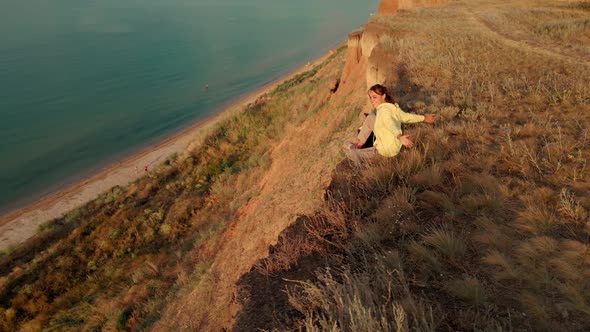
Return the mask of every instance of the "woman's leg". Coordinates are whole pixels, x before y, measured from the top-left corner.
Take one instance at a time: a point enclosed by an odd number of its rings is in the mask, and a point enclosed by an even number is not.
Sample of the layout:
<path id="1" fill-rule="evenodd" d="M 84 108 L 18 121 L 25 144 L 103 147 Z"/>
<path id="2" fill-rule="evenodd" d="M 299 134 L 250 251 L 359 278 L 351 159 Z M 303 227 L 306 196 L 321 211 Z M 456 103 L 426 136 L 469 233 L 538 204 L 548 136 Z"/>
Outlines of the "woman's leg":
<path id="1" fill-rule="evenodd" d="M 345 154 L 348 159 L 357 162 L 365 161 L 371 159 L 377 155 L 376 149 L 374 147 L 362 149 L 358 149 L 350 147 L 349 147 L 345 150 Z"/>

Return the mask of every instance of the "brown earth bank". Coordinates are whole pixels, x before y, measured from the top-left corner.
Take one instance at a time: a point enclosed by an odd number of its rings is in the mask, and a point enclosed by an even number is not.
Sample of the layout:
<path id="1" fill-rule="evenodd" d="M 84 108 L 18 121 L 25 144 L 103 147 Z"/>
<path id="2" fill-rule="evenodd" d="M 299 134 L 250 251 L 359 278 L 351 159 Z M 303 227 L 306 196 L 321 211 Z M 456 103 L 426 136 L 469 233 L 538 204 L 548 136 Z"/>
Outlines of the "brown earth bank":
<path id="1" fill-rule="evenodd" d="M 399 10 L 416 8 L 417 7 L 429 7 L 431 6 L 445 4 L 449 2 L 449 0 L 381 0 L 380 4 L 378 5 L 378 9 L 377 13 L 380 15 L 389 15 L 397 13 Z"/>

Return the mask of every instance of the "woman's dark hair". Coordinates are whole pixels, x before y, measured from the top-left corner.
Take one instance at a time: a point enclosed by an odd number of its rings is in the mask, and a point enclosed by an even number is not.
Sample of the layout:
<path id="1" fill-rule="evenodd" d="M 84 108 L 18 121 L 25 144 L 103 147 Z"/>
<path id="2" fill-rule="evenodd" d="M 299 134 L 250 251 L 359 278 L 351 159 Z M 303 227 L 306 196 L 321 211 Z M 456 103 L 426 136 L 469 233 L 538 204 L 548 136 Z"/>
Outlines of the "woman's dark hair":
<path id="1" fill-rule="evenodd" d="M 375 84 L 369 88 L 369 91 L 372 91 L 379 95 L 385 95 L 385 102 L 392 103 L 394 103 L 394 100 L 389 91 L 385 86 L 379 84 Z"/>

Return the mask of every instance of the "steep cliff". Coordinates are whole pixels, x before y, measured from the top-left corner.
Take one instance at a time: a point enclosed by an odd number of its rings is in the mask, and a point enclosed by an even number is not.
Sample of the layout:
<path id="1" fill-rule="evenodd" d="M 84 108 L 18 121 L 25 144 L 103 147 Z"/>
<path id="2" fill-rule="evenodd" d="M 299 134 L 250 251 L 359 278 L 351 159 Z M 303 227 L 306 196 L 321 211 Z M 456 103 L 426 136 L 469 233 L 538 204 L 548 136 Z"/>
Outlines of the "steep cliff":
<path id="1" fill-rule="evenodd" d="M 403 33 L 392 31 L 377 18 L 369 21 L 366 25 L 350 34 L 349 33 L 347 44 L 347 52 L 346 63 L 342 73 L 343 91 L 349 92 L 346 82 L 358 79 L 363 72 L 367 88 L 375 84 L 390 84 L 399 76 L 395 69 L 395 62 L 394 55 L 389 51 L 391 43 Z M 382 0 L 379 5 L 377 15 L 388 15 L 395 14 L 398 10 L 441 5 L 446 4 L 449 0 Z"/>
<path id="2" fill-rule="evenodd" d="M 381 0 L 381 1 L 378 7 L 378 15 L 386 15 L 395 14 L 398 10 L 409 9 L 419 7 L 424 7 L 444 4 L 448 3 L 448 0 Z"/>

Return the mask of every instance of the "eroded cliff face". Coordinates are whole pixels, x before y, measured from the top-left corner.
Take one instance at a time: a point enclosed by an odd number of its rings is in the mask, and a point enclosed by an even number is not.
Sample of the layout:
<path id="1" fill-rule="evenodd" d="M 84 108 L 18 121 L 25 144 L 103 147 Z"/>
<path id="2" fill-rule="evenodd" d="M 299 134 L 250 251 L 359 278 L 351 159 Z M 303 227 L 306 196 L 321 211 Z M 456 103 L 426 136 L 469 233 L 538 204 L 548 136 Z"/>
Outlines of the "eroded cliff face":
<path id="1" fill-rule="evenodd" d="M 395 14 L 398 10 L 403 9 L 409 9 L 413 8 L 420 7 L 430 6 L 443 4 L 448 2 L 448 0 L 382 0 L 378 7 L 378 15 L 384 15 Z"/>
<path id="2" fill-rule="evenodd" d="M 388 85 L 397 78 L 395 60 L 387 49 L 388 44 L 393 43 L 398 36 L 394 35 L 390 30 L 378 23 L 378 20 L 372 20 L 362 28 L 349 34 L 347 44 L 348 48 L 347 52 L 346 63 L 342 72 L 340 93 L 349 93 L 354 84 L 349 84 L 353 80 L 357 80 L 361 79 L 365 81 L 367 89 L 374 84 L 381 84 Z M 409 9 L 418 7 L 433 6 L 444 4 L 449 0 L 382 0 L 379 5 L 378 10 L 378 15 L 387 15 L 394 14 L 401 9 Z"/>
<path id="3" fill-rule="evenodd" d="M 386 44 L 391 42 L 396 36 L 392 35 L 388 30 L 379 24 L 371 23 L 366 26 L 366 29 L 361 39 L 361 43 L 364 54 L 367 56 L 367 66 L 364 71 L 367 88 L 375 84 L 386 84 L 391 77 L 391 71 L 392 57 L 389 52 L 382 52 L 383 48 L 387 46 Z"/>
<path id="4" fill-rule="evenodd" d="M 363 51 L 361 45 L 361 40 L 363 35 L 364 29 L 360 29 L 351 33 L 348 37 L 345 64 L 342 71 L 340 87 L 337 92 L 340 95 L 347 95 L 353 92 L 355 88 L 358 88 L 358 82 L 364 80 L 363 73 L 366 72 L 368 58 Z"/>
<path id="5" fill-rule="evenodd" d="M 380 43 L 391 41 L 393 37 L 386 32 L 385 28 L 376 23 L 370 23 L 360 29 L 348 35 L 346 61 L 342 72 L 341 83 L 338 93 L 343 95 L 351 93 L 353 88 L 358 88 L 358 82 L 363 80 L 365 89 L 377 83 L 384 85 L 389 77 L 391 55 L 378 56 L 383 53 L 377 50 L 382 47 Z"/>

